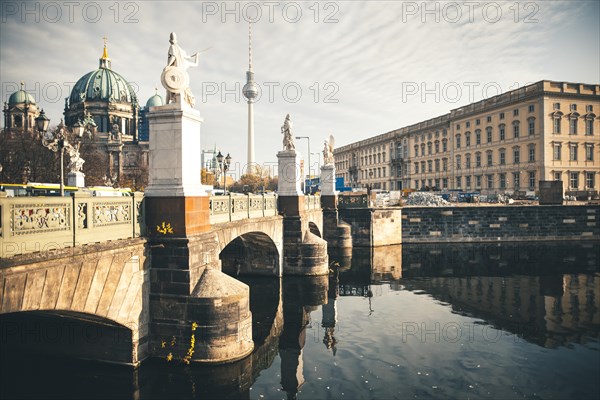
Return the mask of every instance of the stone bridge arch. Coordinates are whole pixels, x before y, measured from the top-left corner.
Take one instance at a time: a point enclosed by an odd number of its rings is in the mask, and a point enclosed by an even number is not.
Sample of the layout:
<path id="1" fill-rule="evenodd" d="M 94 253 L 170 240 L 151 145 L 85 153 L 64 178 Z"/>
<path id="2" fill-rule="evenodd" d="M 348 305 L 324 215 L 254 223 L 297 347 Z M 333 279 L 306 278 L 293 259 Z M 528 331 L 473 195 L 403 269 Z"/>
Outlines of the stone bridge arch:
<path id="1" fill-rule="evenodd" d="M 216 235 L 218 245 L 217 250 L 221 265 L 222 271 L 234 276 L 242 274 L 281 276 L 283 269 L 283 218 L 278 216 L 250 220 L 239 221 L 213 225 L 213 231 Z"/>
<path id="2" fill-rule="evenodd" d="M 144 241 L 140 239 L 132 239 L 126 243 L 93 245 L 56 251 L 53 255 L 43 254 L 14 257 L 0 263 L 0 315 L 33 312 L 37 315 L 45 314 L 80 319 L 88 317 L 100 323 L 109 323 L 124 327 L 131 331 L 131 343 L 129 354 L 113 354 L 105 349 L 98 349 L 98 353 L 94 358 L 107 361 L 116 361 L 134 365 L 147 356 L 147 343 L 149 315 L 149 284 L 147 278 L 148 268 Z"/>

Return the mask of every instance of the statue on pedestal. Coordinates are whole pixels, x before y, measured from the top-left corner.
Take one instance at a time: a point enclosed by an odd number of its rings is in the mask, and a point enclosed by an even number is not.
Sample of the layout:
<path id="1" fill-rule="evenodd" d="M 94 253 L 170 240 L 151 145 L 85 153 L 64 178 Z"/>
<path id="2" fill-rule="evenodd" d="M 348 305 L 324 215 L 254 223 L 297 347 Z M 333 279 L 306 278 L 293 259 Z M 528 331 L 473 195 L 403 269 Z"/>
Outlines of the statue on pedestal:
<path id="1" fill-rule="evenodd" d="M 79 147 L 80 149 L 80 144 L 79 142 L 74 146 L 69 146 L 68 151 L 69 151 L 70 161 L 67 167 L 71 173 L 77 173 L 81 172 L 82 167 L 85 162 L 85 160 L 80 157 Z"/>
<path id="2" fill-rule="evenodd" d="M 334 158 L 333 153 L 335 141 L 333 135 L 330 135 L 328 140 L 324 140 L 323 158 L 324 162 L 323 160 L 324 165 L 330 165 L 334 164 Z"/>
<path id="3" fill-rule="evenodd" d="M 192 107 L 195 105 L 195 98 L 189 87 L 189 77 L 186 71 L 189 66 L 198 66 L 199 58 L 199 52 L 189 56 L 177 43 L 176 35 L 173 31 L 170 35 L 170 41 L 171 45 L 169 48 L 167 66 L 165 67 L 161 76 L 161 82 L 167 91 L 166 98 L 166 104 L 182 101 L 181 96 L 183 93 L 183 100 Z"/>
<path id="4" fill-rule="evenodd" d="M 292 129 L 292 122 L 289 114 L 287 114 L 283 126 L 281 127 L 281 131 L 284 136 L 283 140 L 283 144 L 284 150 L 295 150 L 294 137 Z"/>

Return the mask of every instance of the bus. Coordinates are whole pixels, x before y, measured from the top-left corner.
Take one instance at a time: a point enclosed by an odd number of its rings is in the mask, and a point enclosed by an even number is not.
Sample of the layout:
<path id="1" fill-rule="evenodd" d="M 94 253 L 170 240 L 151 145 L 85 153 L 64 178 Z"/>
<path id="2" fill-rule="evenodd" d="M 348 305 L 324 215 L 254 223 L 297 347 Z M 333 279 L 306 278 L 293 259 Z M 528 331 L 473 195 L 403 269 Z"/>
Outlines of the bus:
<path id="1" fill-rule="evenodd" d="M 8 197 L 37 196 L 60 196 L 60 184 L 30 182 L 27 184 L 16 184 L 0 183 L 0 190 L 6 193 Z M 83 188 L 79 188 L 72 186 L 64 186 L 64 193 L 68 196 L 75 192 L 84 192 L 89 193 L 93 196 L 131 196 L 131 189 L 127 188 L 114 188 L 107 186 L 100 186 Z"/>

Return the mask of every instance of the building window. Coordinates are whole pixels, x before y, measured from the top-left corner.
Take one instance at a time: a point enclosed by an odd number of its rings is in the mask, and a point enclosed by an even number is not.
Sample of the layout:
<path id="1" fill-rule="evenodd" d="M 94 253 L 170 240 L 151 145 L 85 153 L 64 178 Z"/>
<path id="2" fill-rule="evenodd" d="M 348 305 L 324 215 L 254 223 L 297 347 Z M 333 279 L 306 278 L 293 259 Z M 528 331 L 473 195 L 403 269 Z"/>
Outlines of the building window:
<path id="1" fill-rule="evenodd" d="M 487 123 L 491 123 L 492 121 L 492 117 L 491 116 L 487 116 Z"/>
<path id="2" fill-rule="evenodd" d="M 482 153 L 478 152 L 476 154 L 476 167 L 481 167 L 481 154 Z"/>
<path id="3" fill-rule="evenodd" d="M 570 111 L 576 111 L 577 109 L 577 105 L 575 104 L 571 104 L 570 107 Z"/>
<path id="4" fill-rule="evenodd" d="M 519 121 L 514 121 L 513 124 L 513 134 L 514 138 L 518 138 L 520 133 L 519 125 Z"/>
<path id="5" fill-rule="evenodd" d="M 506 156 L 505 149 L 500 149 L 499 152 L 499 164 L 501 165 L 505 165 L 506 163 Z"/>
<path id="6" fill-rule="evenodd" d="M 577 118 L 572 117 L 572 118 L 569 119 L 569 133 L 573 135 L 577 134 Z"/>
<path id="7" fill-rule="evenodd" d="M 476 119 L 476 125 L 480 125 L 480 119 Z"/>
<path id="8" fill-rule="evenodd" d="M 444 139 L 442 142 L 442 151 L 445 152 L 447 151 L 447 139 Z"/>
<path id="9" fill-rule="evenodd" d="M 555 172 L 553 174 L 555 182 L 556 181 L 561 181 L 561 172 Z"/>
<path id="10" fill-rule="evenodd" d="M 448 187 L 448 180 L 447 178 L 443 178 L 442 181 L 442 185 L 444 189 L 447 189 Z"/>
<path id="11" fill-rule="evenodd" d="M 594 188 L 595 178 L 595 173 L 593 172 L 586 172 L 585 177 L 586 175 L 586 186 L 588 189 L 592 189 Z"/>
<path id="12" fill-rule="evenodd" d="M 490 127 L 486 128 L 487 139 L 487 143 L 491 143 L 492 141 L 492 129 L 493 128 Z"/>
<path id="13" fill-rule="evenodd" d="M 425 173 L 426 171 L 426 165 L 425 161 L 422 161 L 421 164 L 420 169 L 421 167 L 421 173 Z"/>
<path id="14" fill-rule="evenodd" d="M 530 190 L 534 190 L 535 188 L 536 172 L 534 171 L 530 171 L 529 174 L 529 188 Z"/>
<path id="15" fill-rule="evenodd" d="M 487 177 L 487 187 L 488 189 L 492 189 L 494 188 L 493 183 L 493 174 L 488 174 Z"/>
<path id="16" fill-rule="evenodd" d="M 465 133 L 465 146 L 468 147 L 471 145 L 471 136 L 470 132 L 466 132 L 468 133 Z"/>
<path id="17" fill-rule="evenodd" d="M 419 189 L 419 181 L 417 180 L 414 181 L 415 185 L 415 189 Z"/>
<path id="18" fill-rule="evenodd" d="M 520 172 L 513 172 L 513 179 L 514 187 L 516 190 L 519 189 L 520 185 Z"/>
<path id="19" fill-rule="evenodd" d="M 519 164 L 520 162 L 520 147 L 516 147 L 514 148 L 513 149 L 513 160 L 514 164 Z"/>
<path id="20" fill-rule="evenodd" d="M 425 156 L 425 145 L 423 142 L 421 145 L 421 156 Z"/>
<path id="21" fill-rule="evenodd" d="M 461 137 L 459 133 L 457 136 L 456 134 L 456 147 L 457 149 L 461 147 Z"/>
<path id="22" fill-rule="evenodd" d="M 535 134 L 535 118 L 530 118 L 528 121 L 528 133 L 530 136 Z"/>
<path id="23" fill-rule="evenodd" d="M 418 157 L 419 153 L 418 155 L 418 145 L 415 145 L 414 148 L 414 156 L 417 157 Z"/>
<path id="24" fill-rule="evenodd" d="M 585 146 L 585 152 L 586 156 L 585 160 L 588 161 L 594 161 L 594 144 L 588 143 L 586 143 Z"/>
<path id="25" fill-rule="evenodd" d="M 477 175 L 476 177 L 475 175 L 476 188 L 481 188 L 482 177 L 481 175 Z"/>
<path id="26" fill-rule="evenodd" d="M 386 170 L 388 169 L 386 167 L 382 167 L 382 177 L 384 177 L 385 179 L 387 172 Z"/>
<path id="27" fill-rule="evenodd" d="M 500 173 L 499 175 L 500 183 L 499 181 L 500 187 L 500 189 L 506 189 L 506 173 Z"/>
<path id="28" fill-rule="evenodd" d="M 446 172 L 447 170 L 448 165 L 447 158 L 443 158 L 445 159 L 442 159 L 442 168 L 443 172 Z"/>
<path id="29" fill-rule="evenodd" d="M 536 107 L 532 104 L 531 103 L 528 107 L 528 111 L 531 113 L 532 112 L 534 112 L 535 108 Z"/>
<path id="30" fill-rule="evenodd" d="M 465 181 L 466 179 L 465 185 L 467 189 L 470 189 L 471 187 L 471 176 L 466 176 Z"/>
<path id="31" fill-rule="evenodd" d="M 577 189 L 578 187 L 578 183 L 579 173 L 577 172 L 570 172 L 569 177 L 570 175 L 569 183 L 569 187 L 572 189 Z"/>
<path id="32" fill-rule="evenodd" d="M 561 132 L 561 118 L 559 117 L 554 117 L 553 122 L 553 133 L 558 134 L 562 133 Z"/>
<path id="33" fill-rule="evenodd" d="M 427 151 L 428 155 L 431 155 L 432 153 L 432 144 L 433 143 L 429 142 L 427 144 Z"/>
<path id="34" fill-rule="evenodd" d="M 458 155 L 456 157 L 456 168 L 457 170 L 461 169 L 461 157 L 462 156 Z"/>
<path id="35" fill-rule="evenodd" d="M 532 144 L 528 146 L 528 158 L 529 162 L 535 162 L 535 145 Z"/>
<path id="36" fill-rule="evenodd" d="M 560 110 L 560 103 L 554 103 L 553 105 L 553 109 L 556 110 Z"/>
<path id="37" fill-rule="evenodd" d="M 436 154 L 439 153 L 440 148 L 439 143 L 439 141 L 435 141 L 434 148 L 435 146 L 435 152 Z"/>
<path id="38" fill-rule="evenodd" d="M 587 105 L 586 108 L 586 112 L 590 113 L 593 112 L 593 106 L 591 105 Z"/>
<path id="39" fill-rule="evenodd" d="M 440 170 L 440 161 L 441 160 L 437 159 L 435 161 L 435 172 L 439 172 Z"/>
<path id="40" fill-rule="evenodd" d="M 492 166 L 493 164 L 493 155 L 492 151 L 488 151 L 487 154 L 487 166 Z"/>
<path id="41" fill-rule="evenodd" d="M 433 164 L 432 160 L 428 160 L 427 162 L 428 168 L 428 172 L 433 172 Z"/>
<path id="42" fill-rule="evenodd" d="M 578 145 L 576 143 L 572 143 L 569 145 L 570 153 L 570 161 L 577 161 L 577 150 Z"/>
<path id="43" fill-rule="evenodd" d="M 456 130 L 460 130 L 460 124 L 456 124 Z"/>
<path id="44" fill-rule="evenodd" d="M 505 140 L 505 126 L 506 125 L 502 124 L 500 125 L 499 126 L 499 140 L 501 141 Z"/>
<path id="45" fill-rule="evenodd" d="M 553 160 L 557 161 L 561 160 L 562 146 L 560 143 L 554 143 L 553 146 Z"/>
<path id="46" fill-rule="evenodd" d="M 480 131 L 479 129 L 475 131 L 476 135 L 476 145 L 480 145 L 481 143 L 481 129 Z"/>
<path id="47" fill-rule="evenodd" d="M 499 119 L 504 119 L 505 117 L 505 113 L 503 112 L 502 111 L 499 115 Z"/>
<path id="48" fill-rule="evenodd" d="M 513 112 L 513 116 L 517 116 L 519 115 L 519 111 L 518 109 L 514 109 Z"/>
<path id="49" fill-rule="evenodd" d="M 593 119 L 586 119 L 585 123 L 586 127 L 585 134 L 588 135 L 593 135 Z"/>
<path id="50" fill-rule="evenodd" d="M 465 157 L 465 168 L 467 169 L 471 168 L 471 156 L 470 154 L 466 154 Z"/>
<path id="51" fill-rule="evenodd" d="M 414 165 L 415 174 L 418 174 L 419 172 L 419 163 L 417 162 L 415 162 Z"/>
<path id="52" fill-rule="evenodd" d="M 461 188 L 461 185 L 462 181 L 461 176 L 458 176 L 454 179 L 456 179 L 456 188 Z"/>
<path id="53" fill-rule="evenodd" d="M 468 120 L 466 123 L 466 128 L 469 128 L 470 127 L 470 123 Z"/>

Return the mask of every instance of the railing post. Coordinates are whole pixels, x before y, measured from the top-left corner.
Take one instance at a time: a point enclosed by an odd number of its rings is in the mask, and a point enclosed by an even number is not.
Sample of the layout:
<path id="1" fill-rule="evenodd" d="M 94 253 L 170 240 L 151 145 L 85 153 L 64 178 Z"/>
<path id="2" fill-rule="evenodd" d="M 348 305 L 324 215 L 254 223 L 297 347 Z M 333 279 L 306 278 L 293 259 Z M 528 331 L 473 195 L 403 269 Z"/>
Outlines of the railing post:
<path id="1" fill-rule="evenodd" d="M 233 221 L 232 220 L 233 207 L 233 203 L 231 195 L 231 194 L 232 193 L 228 194 L 228 202 L 229 218 L 229 222 Z"/>
<path id="2" fill-rule="evenodd" d="M 246 194 L 247 198 L 246 197 L 247 204 L 247 218 L 250 219 L 250 194 L 248 193 Z"/>
<path id="3" fill-rule="evenodd" d="M 266 215 L 266 201 L 264 192 L 263 190 L 262 197 L 262 207 L 261 205 L 263 217 Z"/>

